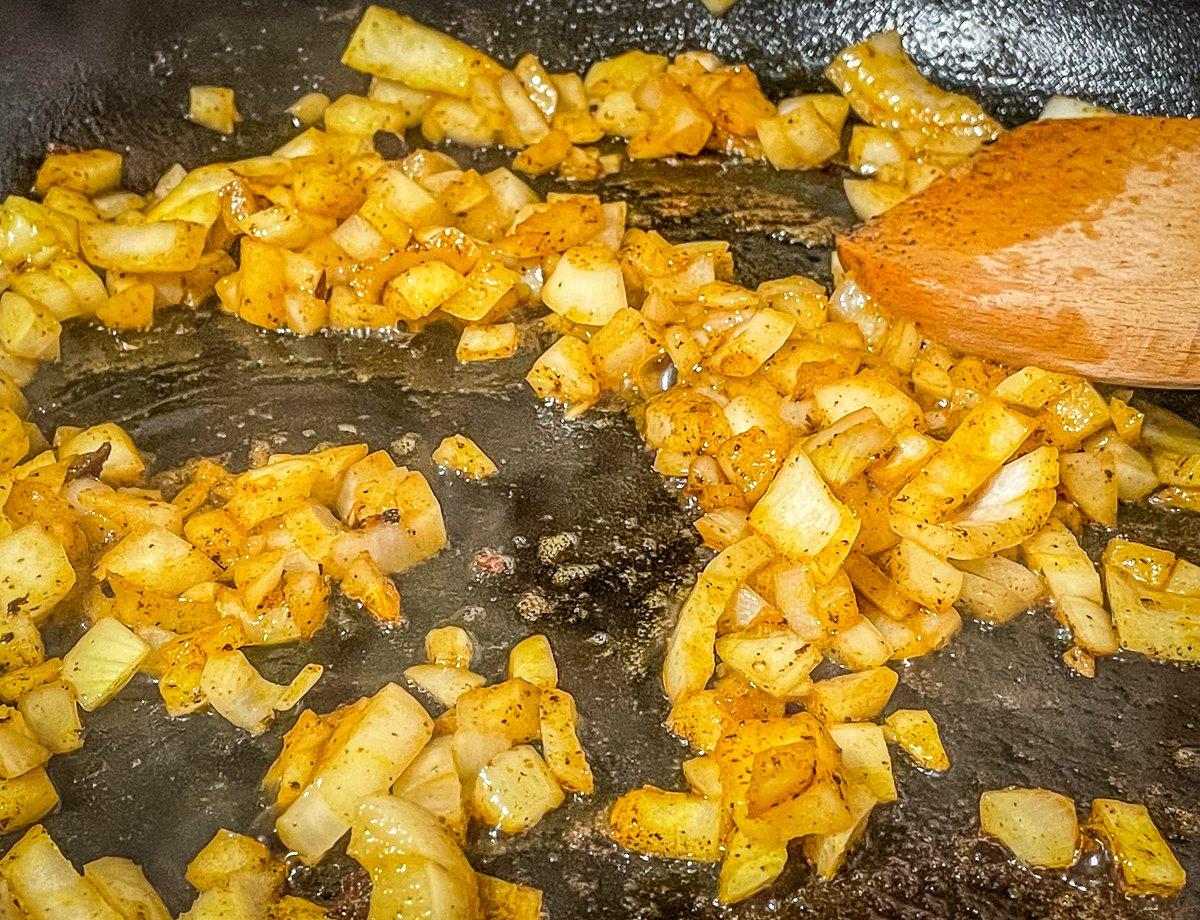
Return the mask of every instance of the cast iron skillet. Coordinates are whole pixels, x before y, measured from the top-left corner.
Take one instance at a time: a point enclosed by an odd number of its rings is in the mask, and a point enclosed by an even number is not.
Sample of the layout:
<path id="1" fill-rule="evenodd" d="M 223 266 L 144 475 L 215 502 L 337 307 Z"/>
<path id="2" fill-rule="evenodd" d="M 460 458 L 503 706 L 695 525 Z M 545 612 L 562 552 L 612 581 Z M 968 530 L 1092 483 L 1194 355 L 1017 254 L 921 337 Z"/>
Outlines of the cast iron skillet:
<path id="1" fill-rule="evenodd" d="M 269 677 L 281 678 L 309 659 L 327 664 L 327 674 L 306 702 L 321 712 L 397 678 L 431 626 L 462 622 L 478 637 L 484 673 L 498 674 L 506 647 L 521 634 L 546 630 L 561 658 L 564 685 L 578 697 L 600 786 L 595 798 L 571 803 L 523 838 L 475 841 L 472 855 L 481 869 L 543 887 L 550 918 L 791 917 L 1194 917 L 1200 914 L 1200 736 L 1194 723 L 1200 685 L 1187 669 L 1134 658 L 1102 661 L 1094 681 L 1075 679 L 1057 659 L 1067 645 L 1047 614 L 1035 612 L 995 632 L 970 623 L 948 649 L 903 669 L 896 705 L 930 707 L 940 722 L 955 767 L 945 777 L 926 777 L 896 757 L 901 802 L 877 811 L 865 840 L 835 882 L 816 883 L 798 856 L 773 890 L 726 912 L 712 906 L 713 869 L 634 858 L 617 851 L 598 830 L 612 797 L 643 781 L 678 787 L 684 750 L 659 727 L 666 711 L 658 685 L 659 650 L 675 599 L 704 560 L 672 488 L 658 478 L 629 423 L 617 413 L 594 413 L 575 425 L 536 405 L 520 379 L 538 349 L 532 335 L 514 362 L 457 368 L 448 331 L 370 340 L 320 336 L 304 340 L 269 334 L 209 313 L 175 312 L 151 333 L 119 337 L 75 325 L 65 334 L 63 363 L 40 373 L 30 392 L 42 428 L 114 419 L 128 424 L 161 471 L 199 454 L 225 454 L 242 465 L 255 438 L 292 450 L 365 439 L 378 448 L 412 432 L 410 464 L 431 475 L 446 512 L 452 547 L 401 580 L 409 625 L 389 635 L 343 605 L 309 646 L 255 656 Z M 753 65 L 773 90 L 817 87 L 820 65 L 844 43 L 894 24 L 939 83 L 971 92 L 1010 124 L 1032 116 L 1049 92 L 1068 92 L 1131 112 L 1196 115 L 1200 108 L 1200 11 L 1189 2 L 1030 0 L 1024 2 L 743 0 L 724 20 L 713 20 L 694 0 L 529 0 L 517 4 L 433 0 L 401 6 L 510 62 L 530 49 L 552 68 L 577 68 L 596 57 L 634 47 L 673 52 L 698 46 Z M 270 149 L 292 131 L 282 110 L 304 90 L 361 91 L 366 81 L 336 64 L 361 5 L 212 0 L 203 3 L 121 2 L 36 3 L 6 0 L 0 4 L 0 192 L 22 192 L 48 143 L 127 147 L 130 183 L 142 189 L 177 159 L 187 165 Z M 149 682 L 139 681 L 91 717 L 85 749 L 50 764 L 64 807 L 45 823 L 77 864 L 110 853 L 140 861 L 174 910 L 189 903 L 183 865 L 219 827 L 268 833 L 256 786 L 292 717 L 252 740 L 211 714 L 170 722 Z M 832 232 L 852 222 L 833 173 L 777 175 L 761 167 L 702 162 L 678 168 L 645 165 L 613 179 L 601 191 L 630 199 L 636 220 L 680 238 L 733 238 L 744 283 L 800 271 L 824 278 Z M 976 836 L 978 793 L 1010 784 L 1044 785 L 1085 803 L 1100 795 L 1146 803 L 1194 880 L 1176 900 L 1126 902 L 1094 859 L 1067 873 L 1028 871 Z M 437 477 L 427 457 L 442 435 L 463 430 L 504 463 L 500 475 L 482 487 Z M 224 141 L 181 120 L 191 83 L 234 85 L 246 122 Z M 362 907 L 362 881 L 344 857 L 292 879 L 300 892 L 335 903 L 338 917 Z M 1198 556 L 1197 519 L 1126 508 L 1122 529 Z M 538 559 L 538 538 L 564 532 L 577 535 L 576 547 L 549 564 Z M 475 554 L 490 548 L 511 557 L 512 574 L 481 575 Z M 1166 401 L 1195 418 L 1196 404 L 1168 393 Z"/>

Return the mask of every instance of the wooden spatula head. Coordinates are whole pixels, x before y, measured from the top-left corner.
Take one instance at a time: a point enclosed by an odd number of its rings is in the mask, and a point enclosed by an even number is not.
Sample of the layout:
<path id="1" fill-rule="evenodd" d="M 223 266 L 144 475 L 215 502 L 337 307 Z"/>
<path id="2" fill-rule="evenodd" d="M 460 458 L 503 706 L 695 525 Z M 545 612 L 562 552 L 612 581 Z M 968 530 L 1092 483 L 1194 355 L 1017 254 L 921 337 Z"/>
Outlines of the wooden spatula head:
<path id="1" fill-rule="evenodd" d="M 841 264 L 890 314 L 915 319 L 928 336 L 954 347 L 1016 365 L 1034 364 L 1048 369 L 1074 372 L 1112 383 L 1181 388 L 1200 388 L 1200 120 L 1122 117 L 1035 122 L 1013 130 L 967 164 L 838 241 Z"/>

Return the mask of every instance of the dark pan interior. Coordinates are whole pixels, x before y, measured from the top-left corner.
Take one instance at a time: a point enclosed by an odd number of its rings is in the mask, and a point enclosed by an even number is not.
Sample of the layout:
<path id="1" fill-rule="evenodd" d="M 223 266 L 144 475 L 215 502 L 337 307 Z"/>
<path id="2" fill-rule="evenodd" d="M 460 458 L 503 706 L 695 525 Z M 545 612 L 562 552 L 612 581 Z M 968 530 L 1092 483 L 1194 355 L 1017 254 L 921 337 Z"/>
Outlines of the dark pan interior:
<path id="1" fill-rule="evenodd" d="M 241 465 L 255 439 L 299 451 L 323 441 L 389 443 L 412 432 L 410 463 L 430 475 L 446 510 L 452 548 L 399 581 L 410 622 L 392 635 L 341 606 L 313 643 L 256 657 L 268 677 L 280 678 L 310 659 L 328 668 L 307 702 L 321 712 L 398 677 L 431 626 L 460 622 L 477 635 L 484 673 L 498 674 L 511 641 L 534 630 L 547 631 L 560 657 L 564 684 L 579 700 L 600 784 L 596 797 L 570 803 L 524 838 L 476 840 L 473 855 L 480 869 L 544 887 L 551 918 L 862 917 L 1195 917 L 1200 915 L 1200 734 L 1195 723 L 1200 694 L 1195 671 L 1130 657 L 1103 661 L 1094 681 L 1073 678 L 1057 658 L 1068 645 L 1047 614 L 1034 612 L 997 631 L 969 623 L 947 650 L 903 667 L 897 705 L 929 707 L 938 718 L 955 767 L 944 777 L 926 776 L 896 757 L 901 803 L 877 810 L 866 838 L 835 882 L 817 883 L 797 857 L 772 891 L 729 911 L 713 908 L 714 870 L 625 856 L 599 832 L 607 805 L 619 792 L 643 781 L 677 787 L 683 750 L 659 726 L 667 711 L 656 681 L 661 641 L 679 592 L 703 560 L 675 493 L 655 474 L 632 426 L 618 413 L 596 413 L 573 425 L 535 403 L 520 379 L 538 350 L 532 334 L 515 360 L 494 366 L 456 367 L 448 330 L 382 339 L 277 337 L 210 313 L 175 312 L 150 333 L 120 337 L 76 325 L 64 337 L 64 361 L 40 374 L 30 391 L 42 427 L 121 420 L 164 470 L 195 455 L 225 454 Z M 941 83 L 972 92 L 1010 124 L 1029 118 L 1051 92 L 1066 92 L 1136 113 L 1200 113 L 1200 9 L 1190 2 L 841 2 L 742 0 L 724 20 L 713 20 L 696 1 L 540 0 L 512 4 L 429 0 L 399 6 L 509 61 L 531 49 L 553 68 L 577 68 L 595 57 L 637 46 L 670 52 L 700 46 L 750 63 L 777 89 L 816 87 L 820 65 L 838 46 L 889 25 L 902 28 L 916 57 Z M 212 0 L 202 3 L 32 3 L 0 1 L 0 192 L 23 192 L 47 143 L 128 147 L 131 184 L 144 187 L 169 165 L 262 152 L 290 134 L 284 108 L 309 87 L 336 94 L 366 85 L 336 60 L 362 5 Z M 168 721 L 151 684 L 139 681 L 89 719 L 85 749 L 50 763 L 65 804 L 46 824 L 77 864 L 109 853 L 139 860 L 175 910 L 190 900 L 182 867 L 218 827 L 268 832 L 256 786 L 292 716 L 252 740 L 211 714 Z M 607 181 L 601 192 L 630 199 L 635 220 L 679 238 L 733 238 L 743 282 L 801 271 L 824 278 L 832 233 L 851 222 L 835 173 L 779 174 L 761 167 L 700 161 L 681 168 L 642 165 Z M 1100 795 L 1146 803 L 1194 880 L 1179 899 L 1125 901 L 1094 860 L 1066 873 L 1023 870 L 976 834 L 979 792 L 1011 784 L 1047 786 L 1085 803 Z M 460 430 L 504 462 L 499 477 L 480 487 L 437 476 L 427 458 L 440 437 Z M 246 122 L 226 141 L 181 120 L 191 83 L 234 85 Z M 1198 519 L 1130 508 L 1123 527 L 1200 559 Z M 337 901 L 349 869 L 344 859 L 295 877 L 299 891 Z M 538 560 L 539 537 L 577 533 L 577 548 L 550 565 Z M 511 556 L 512 574 L 481 576 L 474 560 L 485 549 Z M 1162 394 L 1166 402 L 1196 419 L 1196 406 L 1185 394 Z"/>

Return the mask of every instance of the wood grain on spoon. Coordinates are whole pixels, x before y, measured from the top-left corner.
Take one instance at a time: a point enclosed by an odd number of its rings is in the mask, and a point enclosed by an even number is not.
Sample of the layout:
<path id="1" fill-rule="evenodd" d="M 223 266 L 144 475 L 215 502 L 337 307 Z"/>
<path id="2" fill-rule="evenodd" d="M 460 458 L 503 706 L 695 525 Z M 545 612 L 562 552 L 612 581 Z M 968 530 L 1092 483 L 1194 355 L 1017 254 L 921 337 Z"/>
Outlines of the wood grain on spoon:
<path id="1" fill-rule="evenodd" d="M 1051 370 L 1070 371 L 1108 382 L 1159 387 L 1200 388 L 1200 120 L 1120 117 L 1035 122 L 1013 130 L 966 165 L 838 241 L 841 264 L 890 314 L 913 318 L 934 340 L 1013 365 L 1035 364 Z"/>

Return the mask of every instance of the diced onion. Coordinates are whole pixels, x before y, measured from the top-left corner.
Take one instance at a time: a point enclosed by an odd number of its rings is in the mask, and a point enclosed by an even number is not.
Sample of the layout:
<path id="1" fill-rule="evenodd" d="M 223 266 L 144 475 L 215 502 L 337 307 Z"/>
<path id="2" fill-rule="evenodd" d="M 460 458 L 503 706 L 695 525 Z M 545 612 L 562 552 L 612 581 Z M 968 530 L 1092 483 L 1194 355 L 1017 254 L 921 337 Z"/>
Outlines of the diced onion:
<path id="1" fill-rule="evenodd" d="M 264 731 L 277 712 L 285 711 L 295 705 L 319 679 L 323 671 L 321 665 L 309 664 L 285 687 L 263 679 L 240 650 L 216 651 L 207 657 L 201 679 L 201 689 L 212 708 L 228 721 L 252 734 L 259 734 Z"/>
<path id="2" fill-rule="evenodd" d="M 85 864 L 83 873 L 84 877 L 123 918 L 133 917 L 139 920 L 170 920 L 170 915 L 161 898 L 147 880 L 141 868 L 129 860 L 117 857 L 103 857 Z"/>
<path id="3" fill-rule="evenodd" d="M 394 683 L 383 687 L 356 716 L 352 729 L 339 731 L 340 745 L 324 752 L 307 785 L 294 802 L 278 819 L 275 828 L 281 840 L 308 864 L 315 864 L 351 827 L 363 799 L 387 790 L 431 737 L 433 725 L 423 708 L 406 692 Z"/>
<path id="4" fill-rule="evenodd" d="M 564 801 L 562 789 L 543 759 L 533 748 L 527 745 L 520 745 L 497 754 L 488 761 L 480 772 L 472 796 L 474 809 L 484 822 L 505 833 L 514 834 L 524 832 L 539 822 L 547 812 L 556 808 Z"/>
<path id="5" fill-rule="evenodd" d="M 1079 847 L 1079 831 L 1075 804 L 1068 797 L 1043 789 L 1009 788 L 984 792 L 980 797 L 979 808 L 981 832 L 999 840 L 1022 862 L 1027 865 L 1044 868 L 1067 868 L 1075 863 Z"/>
<path id="6" fill-rule="evenodd" d="M 63 678 L 73 689 L 81 707 L 91 712 L 110 700 L 128 683 L 150 651 L 149 646 L 114 618 L 105 618 L 97 621 L 63 658 Z"/>
<path id="7" fill-rule="evenodd" d="M 120 920 L 120 916 L 85 878 L 81 876 L 63 855 L 45 830 L 40 825 L 31 829 L 13 846 L 0 864 L 0 872 L 30 920 L 60 920 L 64 917 L 78 917 L 90 920 Z"/>
<path id="8" fill-rule="evenodd" d="M 937 724 L 926 710 L 897 710 L 886 717 L 884 729 L 888 741 L 899 744 L 919 766 L 932 771 L 941 772 L 949 769 L 950 762 L 941 740 Z"/>
<path id="9" fill-rule="evenodd" d="M 233 133 L 235 124 L 240 118 L 235 106 L 234 91 L 228 88 L 213 86 L 192 86 L 189 91 L 189 119 L 197 124 L 222 134 L 228 135 Z"/>
<path id="10" fill-rule="evenodd" d="M 80 229 L 80 246 L 89 263 L 101 268 L 125 272 L 184 272 L 195 268 L 202 253 L 206 234 L 204 226 L 181 220 L 165 220 L 137 225 L 91 224 Z"/>
<path id="11" fill-rule="evenodd" d="M 36 620 L 46 615 L 69 594 L 76 581 L 75 572 L 60 540 L 51 532 L 37 523 L 29 523 L 0 540 L 0 605 L 9 610 L 20 610 L 22 614 Z"/>
<path id="12" fill-rule="evenodd" d="M 453 470 L 468 479 L 478 480 L 495 475 L 498 469 L 494 461 L 471 439 L 461 435 L 455 435 L 443 439 L 434 452 L 432 459 L 440 466 Z"/>
<path id="13" fill-rule="evenodd" d="M 1186 882 L 1186 873 L 1153 822 L 1145 806 L 1130 804 L 1110 799 L 1095 799 L 1092 804 L 1089 826 L 1107 845 L 1114 858 L 1124 893 L 1133 896 L 1156 895 L 1172 895 L 1181 890 Z"/>
<path id="14" fill-rule="evenodd" d="M 1111 109 L 1085 102 L 1075 98 L 1062 95 L 1052 95 L 1038 116 L 1039 120 L 1108 117 L 1116 115 Z"/>
<path id="15" fill-rule="evenodd" d="M 348 854 L 366 868 L 372 879 L 370 916 L 403 919 L 435 916 L 441 920 L 476 920 L 479 916 L 479 894 L 475 875 L 457 843 L 429 812 L 415 804 L 393 796 L 374 796 L 363 799 L 355 819 Z"/>
<path id="16" fill-rule="evenodd" d="M 700 861 L 716 861 L 720 854 L 720 805 L 715 801 L 677 792 L 668 792 L 649 785 L 624 794 L 613 807 L 610 817 L 610 834 L 621 846 L 633 851 L 662 857 Z"/>
<path id="17" fill-rule="evenodd" d="M 542 286 L 541 297 L 546 306 L 573 322 L 596 326 L 604 325 L 620 310 L 627 306 L 626 292 L 621 269 L 612 251 L 603 246 L 590 245 L 576 247 L 566 251 Z"/>

